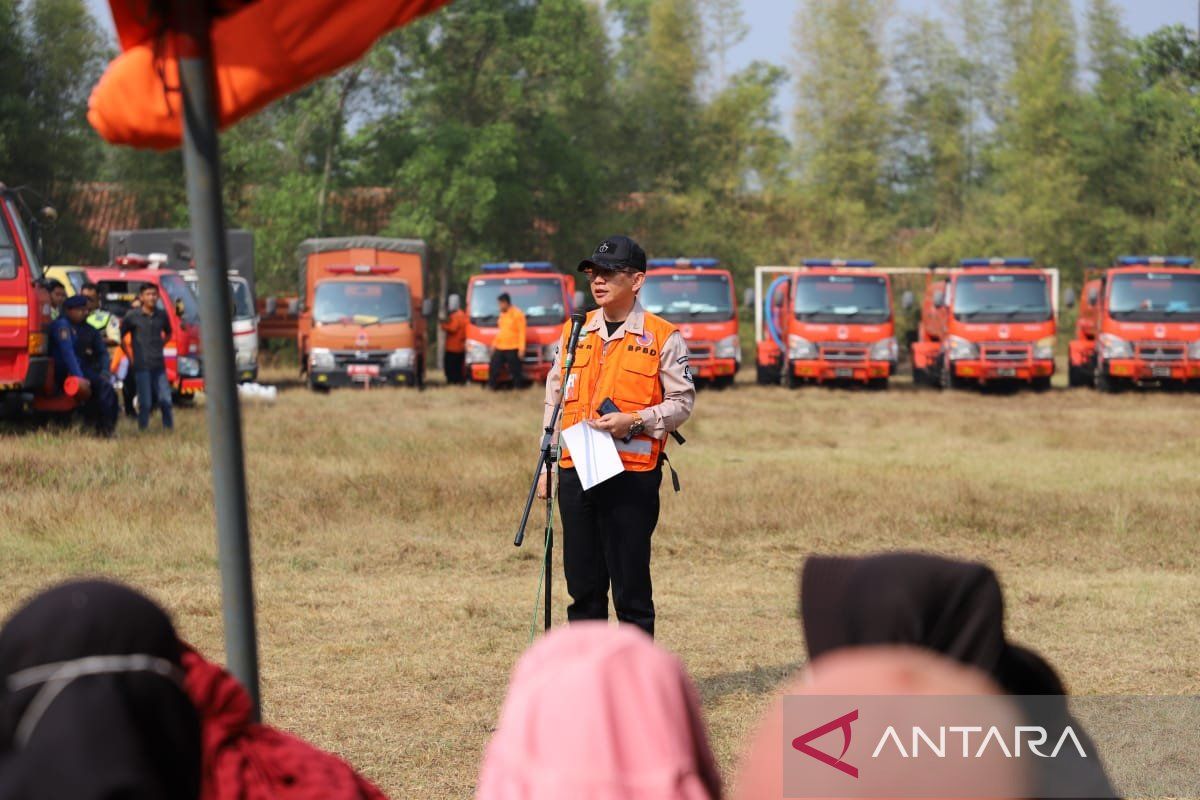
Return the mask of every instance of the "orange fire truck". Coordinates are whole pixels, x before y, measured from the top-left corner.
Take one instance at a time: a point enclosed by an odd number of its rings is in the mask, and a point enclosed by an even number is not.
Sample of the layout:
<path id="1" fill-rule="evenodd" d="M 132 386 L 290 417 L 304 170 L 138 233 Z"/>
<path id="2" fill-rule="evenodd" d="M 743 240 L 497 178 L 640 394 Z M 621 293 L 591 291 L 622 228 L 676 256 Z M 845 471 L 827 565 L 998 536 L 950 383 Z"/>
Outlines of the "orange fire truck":
<path id="1" fill-rule="evenodd" d="M 482 383 L 488 381 L 492 347 L 498 332 L 499 295 L 507 293 L 513 302 L 526 316 L 526 346 L 522 359 L 526 379 L 537 382 L 544 382 L 555 358 L 563 326 L 573 310 L 575 302 L 575 280 L 573 276 L 559 273 L 550 262 L 505 262 L 483 264 L 480 273 L 471 277 L 467 286 L 466 311 L 468 316 L 465 361 L 471 381 Z M 505 376 L 504 380 L 512 381 L 512 376 Z"/>
<path id="2" fill-rule="evenodd" d="M 300 282 L 305 295 L 298 322 L 297 341 L 302 371 L 306 371 L 310 388 L 317 390 L 354 385 L 398 385 L 423 386 L 425 371 L 427 320 L 432 311 L 432 301 L 423 297 L 426 281 L 426 246 L 424 241 L 375 237 L 308 239 L 300 244 L 301 269 Z"/>
<path id="3" fill-rule="evenodd" d="M 805 382 L 822 384 L 832 382 L 855 383 L 878 389 L 886 388 L 895 371 L 898 354 L 889 274 L 874 271 L 875 262 L 859 260 L 805 260 L 802 268 L 789 268 L 773 281 L 763 296 L 757 352 L 757 379 L 760 384 L 779 384 L 793 387 Z"/>
<path id="4" fill-rule="evenodd" d="M 1056 323 L 1054 305 L 1055 292 L 1049 272 L 1035 268 L 1032 259 L 1022 258 L 963 259 L 958 269 L 929 271 L 917 340 L 911 345 L 914 382 L 956 389 L 969 384 L 1024 383 L 1039 391 L 1049 389 L 1054 367 Z"/>
<path id="5" fill-rule="evenodd" d="M 1191 257 L 1128 256 L 1119 259 L 1117 266 L 1101 272 L 1090 272 L 1087 276 L 1074 340 L 1070 344 L 1070 381 L 1072 385 L 1093 384 L 1102 391 L 1116 391 L 1125 386 L 1147 384 L 1200 386 L 1200 272 L 1193 270 Z"/>
<path id="6" fill-rule="evenodd" d="M 649 259 L 647 278 L 638 298 L 645 309 L 677 325 L 689 348 L 691 373 L 696 380 L 708 381 L 715 387 L 731 386 L 740 367 L 742 355 L 738 326 L 736 298 L 732 276 L 728 270 L 718 268 L 719 260 L 712 258 Z"/>

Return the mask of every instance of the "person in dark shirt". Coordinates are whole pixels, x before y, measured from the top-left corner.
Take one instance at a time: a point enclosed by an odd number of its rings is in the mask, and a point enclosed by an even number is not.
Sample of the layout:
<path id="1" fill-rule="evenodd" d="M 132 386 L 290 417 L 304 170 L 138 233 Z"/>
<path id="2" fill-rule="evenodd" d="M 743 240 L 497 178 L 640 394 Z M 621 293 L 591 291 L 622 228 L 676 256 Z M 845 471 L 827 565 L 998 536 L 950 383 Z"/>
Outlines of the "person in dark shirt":
<path id="1" fill-rule="evenodd" d="M 139 429 L 144 430 L 148 427 L 152 408 L 156 402 L 161 410 L 164 429 L 173 429 L 172 395 L 165 368 L 164 345 L 172 336 L 171 323 L 164 310 L 158 307 L 159 295 L 158 288 L 152 284 L 145 284 L 139 292 L 140 308 L 129 311 L 121 325 L 123 344 L 125 334 L 129 334 L 133 353 L 126 352 L 131 361 L 131 371 L 137 391 Z"/>

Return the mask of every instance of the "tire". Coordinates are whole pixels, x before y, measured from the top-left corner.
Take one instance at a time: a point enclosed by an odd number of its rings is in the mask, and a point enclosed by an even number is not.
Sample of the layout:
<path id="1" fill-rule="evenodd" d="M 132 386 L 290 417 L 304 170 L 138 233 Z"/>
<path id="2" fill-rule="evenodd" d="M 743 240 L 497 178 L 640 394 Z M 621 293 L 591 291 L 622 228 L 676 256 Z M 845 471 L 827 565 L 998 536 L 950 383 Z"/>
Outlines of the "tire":
<path id="1" fill-rule="evenodd" d="M 785 361 L 783 372 L 783 385 L 789 389 L 797 389 L 800 385 L 798 380 L 795 375 L 790 362 Z"/>
<path id="2" fill-rule="evenodd" d="M 928 374 L 925 370 L 919 368 L 914 365 L 912 368 L 912 382 L 914 386 L 930 385 Z"/>
<path id="3" fill-rule="evenodd" d="M 733 386 L 734 382 L 734 376 L 722 376 L 713 379 L 712 384 L 713 388 L 720 390 L 726 390 Z"/>
<path id="4" fill-rule="evenodd" d="M 1033 390 L 1038 393 L 1045 393 L 1051 389 L 1051 377 L 1035 377 L 1031 383 Z"/>
<path id="5" fill-rule="evenodd" d="M 889 378 L 878 378 L 869 380 L 867 387 L 869 391 L 886 391 L 889 386 Z"/>
<path id="6" fill-rule="evenodd" d="M 1071 364 L 1068 369 L 1068 385 L 1073 388 L 1077 388 L 1091 385 L 1091 381 L 1085 369 Z"/>
<path id="7" fill-rule="evenodd" d="M 942 389 L 947 390 L 960 390 L 966 388 L 967 382 L 959 377 L 954 376 L 952 367 L 947 360 L 943 360 L 941 368 L 939 372 L 939 384 Z"/>
<path id="8" fill-rule="evenodd" d="M 781 379 L 781 371 L 773 367 L 765 367 L 762 365 L 757 365 L 756 374 L 756 384 L 762 386 L 779 386 Z"/>
<path id="9" fill-rule="evenodd" d="M 1095 378 L 1095 386 L 1098 391 L 1108 394 L 1114 394 L 1120 392 L 1122 387 L 1117 380 L 1110 376 L 1103 362 L 1098 361 L 1094 372 Z"/>
<path id="10" fill-rule="evenodd" d="M 307 380 L 308 389 L 314 393 L 324 395 L 330 393 L 330 387 L 316 384 L 310 374 Z"/>

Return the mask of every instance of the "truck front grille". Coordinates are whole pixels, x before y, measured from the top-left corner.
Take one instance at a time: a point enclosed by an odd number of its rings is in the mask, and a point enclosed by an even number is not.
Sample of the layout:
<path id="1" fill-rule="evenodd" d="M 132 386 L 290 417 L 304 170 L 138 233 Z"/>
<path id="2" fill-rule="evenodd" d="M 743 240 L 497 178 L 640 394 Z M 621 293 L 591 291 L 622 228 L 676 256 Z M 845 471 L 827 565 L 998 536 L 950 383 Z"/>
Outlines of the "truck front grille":
<path id="1" fill-rule="evenodd" d="M 1164 362 L 1186 361 L 1187 353 L 1187 344 L 1178 342 L 1142 341 L 1135 343 L 1135 355 L 1142 360 Z"/>

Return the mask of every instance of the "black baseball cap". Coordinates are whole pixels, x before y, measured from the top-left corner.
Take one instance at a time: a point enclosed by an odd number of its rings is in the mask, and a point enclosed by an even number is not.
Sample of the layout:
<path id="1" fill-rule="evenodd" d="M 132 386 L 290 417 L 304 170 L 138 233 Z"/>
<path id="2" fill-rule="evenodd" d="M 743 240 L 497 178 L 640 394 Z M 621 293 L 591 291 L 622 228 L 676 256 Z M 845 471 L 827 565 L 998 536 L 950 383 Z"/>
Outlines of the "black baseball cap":
<path id="1" fill-rule="evenodd" d="M 591 268 L 644 272 L 648 269 L 645 251 L 632 239 L 623 235 L 615 235 L 606 238 L 598 245 L 590 258 L 581 261 L 577 269 L 581 271 Z"/>

